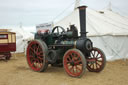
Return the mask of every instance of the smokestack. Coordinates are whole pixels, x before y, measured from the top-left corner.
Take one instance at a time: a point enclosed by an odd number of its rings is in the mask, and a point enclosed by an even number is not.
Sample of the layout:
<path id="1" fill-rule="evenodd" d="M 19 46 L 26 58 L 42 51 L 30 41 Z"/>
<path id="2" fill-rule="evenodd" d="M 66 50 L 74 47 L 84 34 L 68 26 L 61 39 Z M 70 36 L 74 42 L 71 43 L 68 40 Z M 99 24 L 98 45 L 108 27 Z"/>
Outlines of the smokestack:
<path id="1" fill-rule="evenodd" d="M 87 6 L 79 6 L 81 7 L 77 7 L 79 8 L 79 12 L 80 22 L 80 31 L 81 37 L 86 37 L 86 10 Z"/>

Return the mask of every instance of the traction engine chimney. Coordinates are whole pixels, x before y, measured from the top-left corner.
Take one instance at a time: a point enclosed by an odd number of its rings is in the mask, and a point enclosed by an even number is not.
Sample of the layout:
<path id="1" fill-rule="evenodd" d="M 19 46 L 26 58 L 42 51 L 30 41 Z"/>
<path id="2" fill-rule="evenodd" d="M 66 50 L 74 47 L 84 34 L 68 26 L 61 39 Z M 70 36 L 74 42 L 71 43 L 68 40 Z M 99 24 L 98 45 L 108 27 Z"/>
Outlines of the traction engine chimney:
<path id="1" fill-rule="evenodd" d="M 86 29 L 86 10 L 87 6 L 79 6 L 81 7 L 77 7 L 79 8 L 79 12 L 80 22 L 80 33 L 82 38 L 86 37 L 86 32 L 87 34 Z"/>

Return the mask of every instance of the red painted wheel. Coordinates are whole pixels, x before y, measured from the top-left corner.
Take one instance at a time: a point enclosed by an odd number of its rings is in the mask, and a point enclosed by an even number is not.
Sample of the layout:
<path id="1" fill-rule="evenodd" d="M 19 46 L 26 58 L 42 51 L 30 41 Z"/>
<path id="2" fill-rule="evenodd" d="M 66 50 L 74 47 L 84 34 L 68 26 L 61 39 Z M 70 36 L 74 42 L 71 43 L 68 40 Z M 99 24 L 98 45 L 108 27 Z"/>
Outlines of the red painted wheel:
<path id="1" fill-rule="evenodd" d="M 65 71 L 69 76 L 76 77 L 81 77 L 85 71 L 86 67 L 86 60 L 83 54 L 80 50 L 76 49 L 71 49 L 69 50 L 65 53 L 65 54 L 63 58 L 63 63 Z"/>
<path id="2" fill-rule="evenodd" d="M 28 45 L 27 50 L 27 61 L 30 68 L 35 71 L 40 72 L 45 71 L 48 66 L 48 63 L 46 59 L 47 54 L 48 50 L 47 46 L 43 41 L 39 40 L 35 40 L 31 41 Z"/>
<path id="3" fill-rule="evenodd" d="M 106 62 L 106 57 L 104 53 L 101 49 L 97 48 L 94 47 L 92 51 L 91 50 L 90 55 L 87 60 L 87 69 L 91 72 L 99 72 L 103 70 L 105 66 Z"/>

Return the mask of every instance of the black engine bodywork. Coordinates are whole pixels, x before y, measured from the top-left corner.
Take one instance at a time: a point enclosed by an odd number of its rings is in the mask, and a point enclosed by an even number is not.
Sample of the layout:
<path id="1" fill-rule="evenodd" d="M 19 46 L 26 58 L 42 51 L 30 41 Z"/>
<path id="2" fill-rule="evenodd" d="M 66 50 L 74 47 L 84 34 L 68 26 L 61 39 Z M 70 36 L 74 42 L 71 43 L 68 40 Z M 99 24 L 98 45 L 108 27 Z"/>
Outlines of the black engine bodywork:
<path id="1" fill-rule="evenodd" d="M 49 51 L 48 54 L 48 58 L 47 56 L 49 63 L 62 63 L 63 58 L 64 54 L 67 50 L 72 48 L 76 48 L 82 51 L 85 56 L 88 57 L 89 55 L 89 53 L 93 47 L 92 44 L 91 40 L 85 37 L 78 36 L 78 32 L 77 28 L 73 25 L 70 25 L 70 30 L 69 27 L 67 31 L 65 31 L 65 29 L 59 26 L 54 27 L 52 32 L 50 33 L 51 32 L 39 33 L 37 32 L 35 35 L 35 39 L 39 39 L 44 41 L 48 47 Z M 57 29 L 63 29 L 62 32 L 59 32 L 55 33 L 56 28 Z"/>

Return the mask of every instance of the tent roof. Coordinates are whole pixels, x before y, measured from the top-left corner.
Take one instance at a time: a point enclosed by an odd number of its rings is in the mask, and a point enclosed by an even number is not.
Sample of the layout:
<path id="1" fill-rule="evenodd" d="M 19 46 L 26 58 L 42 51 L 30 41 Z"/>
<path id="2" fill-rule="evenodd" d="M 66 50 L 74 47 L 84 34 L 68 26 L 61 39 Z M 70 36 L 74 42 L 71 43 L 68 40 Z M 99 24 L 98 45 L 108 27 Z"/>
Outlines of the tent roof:
<path id="1" fill-rule="evenodd" d="M 87 8 L 87 31 L 88 33 L 89 31 L 88 36 L 93 36 L 108 35 L 128 35 L 128 18 L 120 15 L 109 10 L 103 10 L 102 12 L 97 11 Z M 79 15 L 79 12 L 77 8 L 76 10 L 75 10 L 69 15 L 55 24 L 56 25 L 62 26 L 62 27 L 66 28 L 71 24 L 75 24 L 77 27 L 80 33 Z"/>

